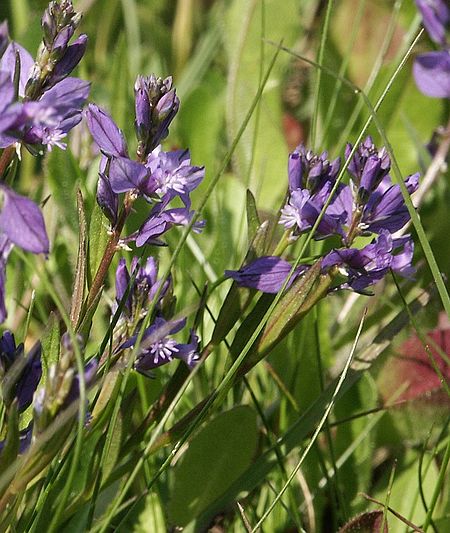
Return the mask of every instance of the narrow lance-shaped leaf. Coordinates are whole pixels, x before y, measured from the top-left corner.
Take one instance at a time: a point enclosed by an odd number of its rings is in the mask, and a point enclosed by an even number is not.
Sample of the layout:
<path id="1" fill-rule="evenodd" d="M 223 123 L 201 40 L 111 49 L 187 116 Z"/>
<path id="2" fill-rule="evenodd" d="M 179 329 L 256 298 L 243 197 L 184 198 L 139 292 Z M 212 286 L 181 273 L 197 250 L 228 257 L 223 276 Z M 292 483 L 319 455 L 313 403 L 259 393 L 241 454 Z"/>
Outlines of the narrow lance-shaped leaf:
<path id="1" fill-rule="evenodd" d="M 81 314 L 83 303 L 85 284 L 86 286 L 87 264 L 87 228 L 84 204 L 83 197 L 81 192 L 78 188 L 77 193 L 77 206 L 79 221 L 79 240 L 75 278 L 72 297 L 70 315 L 70 319 L 73 326 L 77 324 Z"/>
<path id="2" fill-rule="evenodd" d="M 57 362 L 59 358 L 60 348 L 60 339 L 61 335 L 59 318 L 52 312 L 49 318 L 48 323 L 41 339 L 42 349 L 42 359 L 43 373 L 42 384 L 44 385 L 46 381 L 48 371 L 51 365 Z"/>
<path id="3" fill-rule="evenodd" d="M 326 275 L 320 274 L 321 270 L 321 262 L 319 260 L 303 275 L 296 279 L 290 288 L 281 298 L 270 317 L 257 344 L 258 361 L 270 352 L 298 323 L 314 305 L 326 295 L 331 283 L 332 279 L 331 275 L 327 274 Z"/>
<path id="4" fill-rule="evenodd" d="M 8 418 L 6 440 L 0 453 L 0 472 L 2 472 L 10 465 L 14 462 L 19 452 L 20 442 L 19 424 L 18 403 L 15 399 L 8 409 Z"/>
<path id="5" fill-rule="evenodd" d="M 261 222 L 257 211 L 255 198 L 251 191 L 247 188 L 246 195 L 246 204 L 247 224 L 247 228 L 249 248 L 249 253 L 252 251 L 256 252 L 257 251 L 252 249 L 252 245 L 259 228 L 261 226 Z"/>

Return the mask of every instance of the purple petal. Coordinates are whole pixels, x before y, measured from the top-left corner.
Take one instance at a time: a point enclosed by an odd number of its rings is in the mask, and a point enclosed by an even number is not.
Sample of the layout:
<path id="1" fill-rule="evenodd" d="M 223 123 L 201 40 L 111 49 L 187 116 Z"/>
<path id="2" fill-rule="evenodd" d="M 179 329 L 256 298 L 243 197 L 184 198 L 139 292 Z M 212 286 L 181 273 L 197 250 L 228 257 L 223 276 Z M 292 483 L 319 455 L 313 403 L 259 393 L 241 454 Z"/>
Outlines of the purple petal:
<path id="1" fill-rule="evenodd" d="M 87 36 L 83 33 L 74 41 L 72 45 L 68 46 L 62 58 L 58 61 L 50 78 L 50 84 L 53 86 L 68 76 L 77 65 L 83 56 L 85 52 L 87 44 Z"/>
<path id="2" fill-rule="evenodd" d="M 9 34 L 7 21 L 3 21 L 0 25 L 0 58 L 2 57 L 9 43 Z"/>
<path id="3" fill-rule="evenodd" d="M 147 170 L 144 165 L 136 161 L 131 160 L 125 157 L 113 157 L 111 160 L 109 170 L 109 178 L 112 190 L 116 193 L 126 192 L 135 189 L 140 189 L 147 177 Z"/>
<path id="4" fill-rule="evenodd" d="M 75 109 L 78 110 L 82 108 L 89 94 L 90 87 L 90 83 L 78 78 L 70 77 L 61 81 L 56 85 L 45 92 L 39 102 L 48 106 L 58 109 L 59 113 L 66 113 Z"/>
<path id="5" fill-rule="evenodd" d="M 275 256 L 265 256 L 258 259 L 236 271 L 225 270 L 225 277 L 231 278 L 241 286 L 256 289 L 266 293 L 276 294 L 282 287 L 292 269 L 291 265 L 287 261 Z M 295 279 L 296 273 L 294 272 L 290 279 L 290 283 Z"/>
<path id="6" fill-rule="evenodd" d="M 12 242 L 25 250 L 36 254 L 41 253 L 47 254 L 49 251 L 49 244 L 43 217 L 39 208 L 34 202 L 27 198 L 18 194 L 4 186 L 1 186 L 4 194 L 3 206 L 0 215 L 0 229 Z"/>
<path id="7" fill-rule="evenodd" d="M 19 412 L 22 412 L 30 406 L 32 402 L 33 396 L 38 386 L 42 375 L 41 352 L 41 345 L 38 341 L 33 347 L 27 357 L 27 362 L 16 385 L 15 395 L 18 399 L 18 406 Z"/>
<path id="8" fill-rule="evenodd" d="M 100 149 L 107 155 L 119 157 L 127 157 L 127 146 L 123 134 L 112 119 L 110 115 L 94 104 L 90 104 L 85 114 L 90 132 Z"/>
<path id="9" fill-rule="evenodd" d="M 416 83 L 420 91 L 426 95 L 431 97 L 442 98 L 450 98 L 450 52 L 447 50 L 431 52 L 417 56 L 413 67 L 413 71 Z"/>
<path id="10" fill-rule="evenodd" d="M 109 179 L 103 174 L 99 172 L 99 178 L 97 188 L 97 193 L 96 198 L 98 203 L 102 210 L 105 215 L 113 225 L 117 222 L 118 204 L 118 195 L 113 192 Z"/>
<path id="11" fill-rule="evenodd" d="M 121 258 L 117 267 L 116 272 L 115 278 L 116 298 L 117 303 L 119 304 L 124 296 L 130 282 L 130 276 L 127 268 L 125 259 Z M 131 293 L 125 303 L 125 308 L 131 312 Z"/>
<path id="12" fill-rule="evenodd" d="M 416 0 L 416 4 L 420 11 L 422 16 L 424 26 L 433 41 L 441 45 L 446 45 L 446 26 L 448 26 L 450 22 L 450 8 L 448 4 L 445 0 Z"/>
<path id="13" fill-rule="evenodd" d="M 0 71 L 0 92 L 1 96 L 0 105 L 0 113 L 3 113 L 7 106 L 13 101 L 14 97 L 14 86 L 12 81 L 8 73 Z"/>
<path id="14" fill-rule="evenodd" d="M 19 96 L 24 96 L 25 87 L 34 64 L 34 61 L 30 54 L 21 46 L 15 42 L 11 42 L 6 49 L 0 61 L 0 71 L 5 71 L 9 73 L 11 80 L 14 79 L 16 60 L 16 53 L 18 53 L 20 58 L 20 69 L 19 92 Z"/>

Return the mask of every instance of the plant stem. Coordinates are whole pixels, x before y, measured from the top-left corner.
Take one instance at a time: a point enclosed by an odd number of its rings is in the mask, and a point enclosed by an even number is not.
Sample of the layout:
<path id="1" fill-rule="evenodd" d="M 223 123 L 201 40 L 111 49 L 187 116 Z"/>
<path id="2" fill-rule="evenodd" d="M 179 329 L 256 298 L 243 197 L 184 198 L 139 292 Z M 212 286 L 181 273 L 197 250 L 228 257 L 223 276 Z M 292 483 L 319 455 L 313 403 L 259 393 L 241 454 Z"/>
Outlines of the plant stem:
<path id="1" fill-rule="evenodd" d="M 15 145 L 10 145 L 4 149 L 2 154 L 0 157 L 0 177 L 1 179 L 4 175 L 7 168 L 12 161 L 15 155 L 16 150 L 15 149 Z"/>
<path id="2" fill-rule="evenodd" d="M 127 218 L 131 211 L 135 198 L 132 193 L 127 193 L 125 197 L 122 209 L 117 222 L 113 229 L 112 233 L 106 247 L 88 294 L 85 309 L 87 310 L 95 300 L 103 285 L 111 263 L 114 256 L 118 248 L 119 240 Z M 81 324 L 81 319 L 78 323 Z"/>

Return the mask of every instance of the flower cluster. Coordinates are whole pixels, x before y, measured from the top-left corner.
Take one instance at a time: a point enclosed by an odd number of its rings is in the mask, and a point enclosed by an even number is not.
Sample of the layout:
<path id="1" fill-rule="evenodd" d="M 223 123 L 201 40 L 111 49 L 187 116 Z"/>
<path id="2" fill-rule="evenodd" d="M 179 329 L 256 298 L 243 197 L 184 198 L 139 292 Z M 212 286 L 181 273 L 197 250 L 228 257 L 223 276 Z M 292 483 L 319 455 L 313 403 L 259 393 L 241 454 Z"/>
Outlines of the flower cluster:
<path id="1" fill-rule="evenodd" d="M 100 165 L 97 201 L 114 228 L 120 219 L 118 194 L 127 193 L 129 201 L 133 201 L 138 197 L 142 197 L 152 206 L 146 219 L 139 229 L 124 239 L 128 242 L 135 241 L 138 247 L 148 244 L 163 245 L 160 237 L 174 225 L 188 225 L 195 213 L 191 209 L 190 193 L 199 185 L 204 176 L 204 167 L 191 166 L 189 150 L 163 151 L 159 143 L 167 136 L 169 126 L 179 107 L 179 101 L 173 88 L 171 78 L 161 79 L 152 75 L 148 77 L 139 76 L 135 87 L 136 129 L 138 141 L 137 160 L 131 159 L 128 154 L 128 147 L 122 132 L 107 113 L 93 104 L 89 105 L 86 115 L 88 127 L 103 155 Z M 169 203 L 177 197 L 181 200 L 183 207 L 169 207 Z M 199 231 L 204 223 L 195 224 L 194 230 Z"/>
<path id="2" fill-rule="evenodd" d="M 450 98 L 450 41 L 447 35 L 450 28 L 450 6 L 447 0 L 416 0 L 416 4 L 422 16 L 424 26 L 432 40 L 440 49 L 418 55 L 415 60 L 413 70 L 416 83 L 421 92 L 428 96 L 439 98 Z"/>
<path id="3" fill-rule="evenodd" d="M 81 119 L 81 109 L 89 93 L 89 83 L 79 79 L 68 77 L 83 56 L 88 38 L 83 34 L 71 44 L 69 43 L 80 21 L 80 15 L 74 12 L 71 1 L 50 3 L 42 18 L 44 37 L 35 62 L 25 49 L 13 41 L 9 42 L 8 28 L 6 22 L 0 25 L 0 92 L 2 96 L 0 104 L 0 147 L 4 148 L 20 140 L 33 154 L 42 153 L 44 149 L 51 150 L 53 146 L 66 148 L 62 140 L 67 134 Z"/>
<path id="4" fill-rule="evenodd" d="M 135 364 L 135 369 L 144 374 L 153 369 L 163 365 L 175 358 L 183 360 L 191 369 L 199 359 L 198 349 L 199 340 L 196 334 L 191 330 L 189 342 L 185 344 L 179 343 L 171 336 L 182 330 L 186 324 L 186 318 L 178 319 L 172 319 L 175 300 L 172 296 L 171 278 L 162 285 L 158 277 L 158 265 L 154 257 L 149 257 L 144 267 L 139 266 L 138 260 L 135 256 L 130 263 L 131 277 L 124 259 L 120 259 L 116 274 L 116 302 L 118 306 L 124 299 L 117 341 L 119 352 L 135 345 L 141 324 L 153 303 L 154 309 L 154 318 L 151 324 L 144 332 Z M 133 334 L 127 334 L 131 329 Z"/>
<path id="5" fill-rule="evenodd" d="M 0 24 L 0 147 L 5 149 L 2 155 L 2 170 L 8 167 L 7 154 L 12 153 L 10 160 L 22 144 L 33 154 L 38 154 L 55 146 L 66 148 L 62 140 L 81 119 L 81 109 L 89 94 L 89 83 L 76 78 L 68 77 L 83 56 L 88 38 L 84 34 L 69 44 L 81 18 L 74 10 L 71 1 L 50 2 L 42 18 L 44 37 L 35 62 L 23 47 L 10 39 L 6 22 Z M 6 319 L 6 311 L 4 301 L 6 262 L 12 246 L 16 245 L 27 251 L 37 254 L 49 252 L 49 243 L 42 214 L 38 206 L 31 200 L 18 194 L 2 181 L 0 190 L 0 323 Z"/>
<path id="6" fill-rule="evenodd" d="M 340 239 L 342 247 L 332 251 L 321 260 L 323 272 L 335 271 L 346 278 L 333 288 L 345 288 L 364 293 L 368 287 L 381 280 L 390 269 L 403 276 L 410 277 L 414 271 L 411 266 L 413 243 L 410 237 L 393 238 L 393 234 L 403 227 L 410 219 L 399 185 L 393 184 L 389 175 L 390 159 L 385 149 L 378 150 L 369 136 L 355 151 L 349 163 L 350 185 L 338 184 L 336 180 L 340 165 L 339 158 L 329 163 L 326 152 L 318 156 L 300 146 L 289 157 L 289 198 L 281 213 L 280 222 L 294 237 L 316 226 L 314 239 L 322 239 L 333 236 Z M 289 263 L 278 257 L 263 257 L 237 271 L 227 271 L 226 275 L 242 285 L 268 292 L 277 293 L 283 285 L 291 269 Z M 408 177 L 404 183 L 411 195 L 418 187 L 418 173 Z M 352 247 L 359 236 L 373 236 L 374 241 L 362 248 Z M 308 267 L 303 266 L 291 275 L 291 281 Z M 353 150 L 352 145 L 348 144 L 345 153 L 347 160 Z M 323 210 L 323 215 L 319 222 L 319 216 Z"/>

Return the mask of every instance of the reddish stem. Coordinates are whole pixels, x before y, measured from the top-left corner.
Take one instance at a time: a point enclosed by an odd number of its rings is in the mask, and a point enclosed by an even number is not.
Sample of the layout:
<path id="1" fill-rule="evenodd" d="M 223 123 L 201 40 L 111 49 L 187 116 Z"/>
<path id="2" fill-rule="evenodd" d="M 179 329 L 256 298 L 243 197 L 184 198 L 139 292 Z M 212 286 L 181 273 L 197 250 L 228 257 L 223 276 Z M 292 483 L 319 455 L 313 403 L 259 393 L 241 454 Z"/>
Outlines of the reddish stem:
<path id="1" fill-rule="evenodd" d="M 15 155 L 15 147 L 14 145 L 10 145 L 3 150 L 3 152 L 0 157 L 0 177 L 1 179 L 4 175 L 7 168 L 12 161 Z"/>

